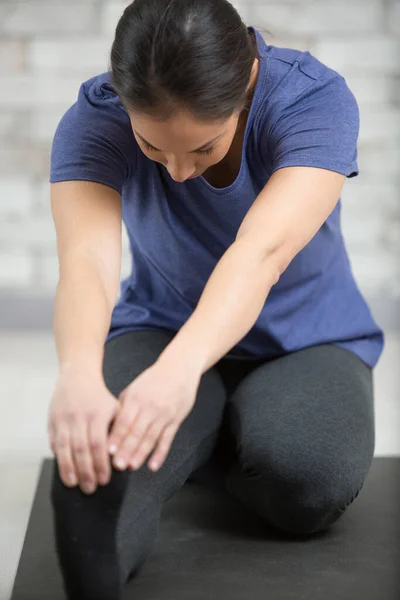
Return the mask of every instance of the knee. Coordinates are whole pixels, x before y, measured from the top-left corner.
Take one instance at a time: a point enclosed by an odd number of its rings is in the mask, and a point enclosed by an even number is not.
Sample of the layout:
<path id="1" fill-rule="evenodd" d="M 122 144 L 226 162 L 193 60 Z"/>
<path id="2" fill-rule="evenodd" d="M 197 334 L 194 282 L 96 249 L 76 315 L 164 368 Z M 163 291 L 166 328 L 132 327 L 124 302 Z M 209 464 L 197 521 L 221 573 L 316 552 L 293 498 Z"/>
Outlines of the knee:
<path id="1" fill-rule="evenodd" d="M 285 502 L 280 503 L 272 502 L 267 508 L 264 516 L 268 522 L 278 529 L 289 534 L 302 535 L 313 535 L 325 531 L 339 519 L 344 513 L 349 503 L 339 500 L 334 496 L 326 502 L 311 502 L 294 496 Z"/>
<path id="2" fill-rule="evenodd" d="M 362 486 L 362 481 L 350 470 L 341 467 L 333 468 L 323 464 L 304 461 L 300 464 L 293 456 L 291 461 L 286 461 L 274 465 L 267 461 L 256 461 L 258 465 L 246 470 L 242 475 L 242 489 L 240 494 L 264 520 L 280 530 L 290 534 L 309 535 L 318 533 L 327 529 L 340 518 L 358 495 Z"/>

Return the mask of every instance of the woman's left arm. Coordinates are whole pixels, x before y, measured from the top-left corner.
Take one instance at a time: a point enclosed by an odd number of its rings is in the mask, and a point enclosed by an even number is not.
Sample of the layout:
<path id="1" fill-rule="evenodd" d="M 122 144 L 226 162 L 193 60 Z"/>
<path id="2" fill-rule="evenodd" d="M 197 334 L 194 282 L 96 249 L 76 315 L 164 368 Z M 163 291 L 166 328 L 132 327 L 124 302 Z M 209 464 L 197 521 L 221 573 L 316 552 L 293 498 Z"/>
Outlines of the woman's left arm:
<path id="1" fill-rule="evenodd" d="M 196 309 L 172 341 L 160 356 L 158 362 L 167 366 L 179 365 L 180 369 L 197 372 L 201 376 L 236 345 L 251 329 L 257 320 L 272 287 L 293 259 L 311 240 L 334 209 L 340 196 L 346 177 L 339 173 L 325 169 L 309 167 L 287 167 L 275 171 L 243 220 L 235 241 L 229 248 L 218 263 L 205 287 Z"/>

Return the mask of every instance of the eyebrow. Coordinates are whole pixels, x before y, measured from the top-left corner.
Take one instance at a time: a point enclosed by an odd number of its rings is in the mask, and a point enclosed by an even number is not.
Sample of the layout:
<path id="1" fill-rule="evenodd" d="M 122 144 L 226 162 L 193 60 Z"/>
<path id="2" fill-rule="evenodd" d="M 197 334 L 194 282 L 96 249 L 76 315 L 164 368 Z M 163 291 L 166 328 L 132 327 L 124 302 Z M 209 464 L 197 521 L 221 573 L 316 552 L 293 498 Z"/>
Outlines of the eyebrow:
<path id="1" fill-rule="evenodd" d="M 189 153 L 193 153 L 207 149 L 207 148 L 218 140 L 224 135 L 225 131 L 220 134 L 211 140 L 199 147 L 192 151 Z M 135 132 L 142 141 L 153 148 L 157 151 L 161 152 L 163 151 L 159 149 L 154 146 L 149 142 L 136 130 L 135 131 Z"/>

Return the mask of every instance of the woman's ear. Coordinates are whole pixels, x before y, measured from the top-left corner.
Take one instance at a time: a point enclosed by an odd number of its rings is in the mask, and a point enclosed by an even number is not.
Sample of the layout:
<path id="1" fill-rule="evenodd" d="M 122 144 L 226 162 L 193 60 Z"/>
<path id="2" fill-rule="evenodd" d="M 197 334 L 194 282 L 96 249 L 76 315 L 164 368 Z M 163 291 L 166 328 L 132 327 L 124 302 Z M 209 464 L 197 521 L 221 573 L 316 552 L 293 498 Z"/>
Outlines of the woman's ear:
<path id="1" fill-rule="evenodd" d="M 253 87 L 254 89 L 257 79 L 257 78 L 259 67 L 259 62 L 258 58 L 255 58 L 253 64 L 252 68 L 249 82 L 247 87 L 246 92 L 249 92 Z"/>
<path id="2" fill-rule="evenodd" d="M 251 67 L 250 79 L 246 89 L 246 93 L 250 92 L 250 90 L 254 88 L 256 84 L 259 66 L 258 58 L 255 58 L 253 64 L 252 69 Z"/>

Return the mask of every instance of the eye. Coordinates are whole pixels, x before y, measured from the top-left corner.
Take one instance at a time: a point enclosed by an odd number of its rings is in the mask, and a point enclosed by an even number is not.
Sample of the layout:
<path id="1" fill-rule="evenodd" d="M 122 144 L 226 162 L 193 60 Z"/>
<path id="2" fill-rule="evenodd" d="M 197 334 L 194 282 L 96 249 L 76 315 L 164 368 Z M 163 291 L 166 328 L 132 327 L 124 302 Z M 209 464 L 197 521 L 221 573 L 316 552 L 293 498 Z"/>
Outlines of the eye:
<path id="1" fill-rule="evenodd" d="M 157 149 L 150 145 L 146 142 L 143 141 L 142 144 L 145 149 L 150 152 L 156 152 L 157 150 Z"/>
<path id="2" fill-rule="evenodd" d="M 198 152 L 198 153 L 204 155 L 208 155 L 212 154 L 212 153 L 214 150 L 214 148 L 210 148 L 205 150 L 199 151 Z"/>

